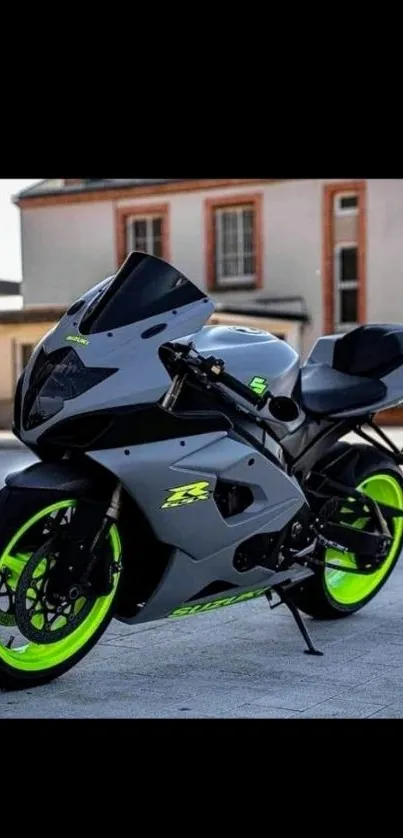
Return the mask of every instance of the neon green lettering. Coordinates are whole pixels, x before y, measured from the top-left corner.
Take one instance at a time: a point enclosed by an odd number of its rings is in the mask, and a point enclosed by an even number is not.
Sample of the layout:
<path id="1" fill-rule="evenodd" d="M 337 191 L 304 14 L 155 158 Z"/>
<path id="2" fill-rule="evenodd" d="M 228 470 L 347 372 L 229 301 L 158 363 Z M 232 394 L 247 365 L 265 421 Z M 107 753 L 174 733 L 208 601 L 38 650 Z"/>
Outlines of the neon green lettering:
<path id="1" fill-rule="evenodd" d="M 264 393 L 267 387 L 267 380 L 259 376 L 255 376 L 248 385 L 256 394 L 261 395 Z"/>
<path id="2" fill-rule="evenodd" d="M 209 483 L 205 481 L 201 481 L 193 483 L 169 489 L 170 494 L 163 504 L 161 508 L 164 509 L 192 503 L 199 500 L 207 500 L 209 497 Z"/>

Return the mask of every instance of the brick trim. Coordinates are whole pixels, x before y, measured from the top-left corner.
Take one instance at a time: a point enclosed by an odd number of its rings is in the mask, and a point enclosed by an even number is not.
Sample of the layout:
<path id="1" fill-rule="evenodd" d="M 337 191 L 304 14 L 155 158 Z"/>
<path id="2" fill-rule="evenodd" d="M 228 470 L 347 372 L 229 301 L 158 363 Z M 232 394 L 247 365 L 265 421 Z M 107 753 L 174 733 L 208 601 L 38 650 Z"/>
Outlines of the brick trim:
<path id="1" fill-rule="evenodd" d="M 215 247 L 213 214 L 215 210 L 229 206 L 236 206 L 253 205 L 256 220 L 254 241 L 256 258 L 256 282 L 254 286 L 248 286 L 248 288 L 259 289 L 263 287 L 264 281 L 264 265 L 263 256 L 264 252 L 263 231 L 263 192 L 258 193 L 248 193 L 229 196 L 227 195 L 205 200 L 204 205 L 205 233 L 206 284 L 209 291 L 242 289 L 238 283 L 231 286 L 225 283 L 225 288 L 215 284 Z"/>
<path id="2" fill-rule="evenodd" d="M 383 425 L 388 426 L 403 426 L 403 407 L 399 406 L 398 407 L 387 409 L 378 413 L 375 417 L 376 423 L 381 426 Z"/>
<path id="3" fill-rule="evenodd" d="M 340 183 L 325 184 L 323 191 L 322 222 L 322 286 L 323 308 L 323 333 L 328 334 L 334 332 L 334 250 L 333 237 L 334 223 L 333 204 L 335 195 L 352 191 L 357 192 L 359 201 L 358 224 L 358 239 L 359 257 L 358 266 L 359 278 L 358 301 L 358 319 L 360 324 L 366 322 L 366 235 L 367 229 L 366 206 L 366 181 L 347 181 Z"/>
<path id="4" fill-rule="evenodd" d="M 187 192 L 191 192 L 272 183 L 278 183 L 285 179 L 190 179 L 180 182 L 153 184 L 143 186 L 123 187 L 113 187 L 106 189 L 91 189 L 91 191 L 82 191 L 33 196 L 13 200 L 20 209 L 33 209 L 45 206 L 100 201 L 104 201 L 154 196 Z"/>
<path id="5" fill-rule="evenodd" d="M 162 258 L 170 262 L 170 206 L 167 202 L 163 204 L 138 204 L 115 208 L 115 228 L 116 250 L 116 266 L 119 268 L 127 256 L 126 247 L 126 222 L 128 217 L 135 216 L 142 218 L 152 214 L 162 217 Z"/>
<path id="6" fill-rule="evenodd" d="M 366 303 L 367 297 L 367 276 L 366 272 L 367 248 L 367 208 L 366 181 L 348 181 L 337 183 L 325 184 L 323 194 L 323 211 L 322 215 L 323 227 L 323 267 L 322 271 L 323 283 L 323 305 L 324 315 L 323 330 L 325 334 L 334 332 L 334 270 L 333 247 L 333 226 L 334 220 L 333 207 L 335 194 L 340 194 L 354 191 L 358 193 L 359 201 L 358 227 L 359 265 L 359 281 L 358 314 L 359 323 L 365 323 L 367 319 Z M 403 425 L 403 406 L 380 411 L 375 418 L 378 425 L 395 426 Z"/>

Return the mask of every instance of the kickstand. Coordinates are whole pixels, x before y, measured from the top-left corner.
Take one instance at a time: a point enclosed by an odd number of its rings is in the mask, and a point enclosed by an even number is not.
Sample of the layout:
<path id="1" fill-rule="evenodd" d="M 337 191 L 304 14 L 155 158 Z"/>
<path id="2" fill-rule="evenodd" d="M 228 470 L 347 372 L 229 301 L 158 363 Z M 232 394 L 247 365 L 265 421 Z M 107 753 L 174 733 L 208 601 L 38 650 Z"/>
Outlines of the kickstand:
<path id="1" fill-rule="evenodd" d="M 298 609 L 292 600 L 284 590 L 279 587 L 273 588 L 280 598 L 280 602 L 276 603 L 275 605 L 271 605 L 269 600 L 270 607 L 273 608 L 277 607 L 282 604 L 286 605 L 293 617 L 305 641 L 308 648 L 304 650 L 304 653 L 317 656 L 323 656 L 323 653 L 315 648 L 307 628 L 304 623 L 300 613 Z"/>

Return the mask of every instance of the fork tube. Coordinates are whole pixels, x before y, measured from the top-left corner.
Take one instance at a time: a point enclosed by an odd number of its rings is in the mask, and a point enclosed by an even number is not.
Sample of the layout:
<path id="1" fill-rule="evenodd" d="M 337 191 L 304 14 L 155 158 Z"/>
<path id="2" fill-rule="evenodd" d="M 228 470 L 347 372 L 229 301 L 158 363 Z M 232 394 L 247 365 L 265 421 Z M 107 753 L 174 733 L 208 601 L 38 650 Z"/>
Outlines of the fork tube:
<path id="1" fill-rule="evenodd" d="M 173 409 L 182 389 L 186 376 L 182 374 L 176 374 L 173 379 L 171 385 L 165 395 L 161 403 L 163 408 L 167 409 L 169 411 Z"/>

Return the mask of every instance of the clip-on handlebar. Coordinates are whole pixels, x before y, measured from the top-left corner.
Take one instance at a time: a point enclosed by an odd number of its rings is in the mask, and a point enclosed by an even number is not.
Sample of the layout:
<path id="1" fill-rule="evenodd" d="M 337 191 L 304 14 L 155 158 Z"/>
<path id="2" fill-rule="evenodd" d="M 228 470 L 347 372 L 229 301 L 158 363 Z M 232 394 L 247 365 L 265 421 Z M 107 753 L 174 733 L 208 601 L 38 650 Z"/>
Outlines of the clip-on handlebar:
<path id="1" fill-rule="evenodd" d="M 186 373 L 193 371 L 197 377 L 213 383 L 222 384 L 242 398 L 260 410 L 264 407 L 272 395 L 268 390 L 262 397 L 255 393 L 245 384 L 225 371 L 225 362 L 213 356 L 205 357 L 196 352 L 192 343 L 187 344 L 170 344 L 169 348 L 173 354 L 173 365 L 175 373 L 172 386 L 166 398 L 166 404 L 171 402 L 172 396 L 176 399 L 180 381 Z"/>

